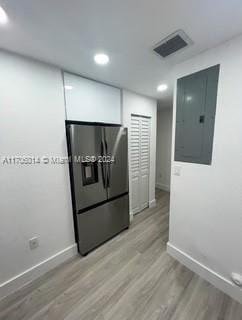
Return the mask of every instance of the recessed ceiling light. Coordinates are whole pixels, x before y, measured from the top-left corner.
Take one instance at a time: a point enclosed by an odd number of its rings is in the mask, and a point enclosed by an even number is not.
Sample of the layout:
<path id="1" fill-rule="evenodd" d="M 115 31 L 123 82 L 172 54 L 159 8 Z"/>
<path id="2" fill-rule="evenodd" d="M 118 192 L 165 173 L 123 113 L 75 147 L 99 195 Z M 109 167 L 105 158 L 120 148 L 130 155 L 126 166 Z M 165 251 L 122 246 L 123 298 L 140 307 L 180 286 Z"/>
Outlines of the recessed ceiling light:
<path id="1" fill-rule="evenodd" d="M 66 90 L 72 90 L 73 88 L 74 87 L 70 85 L 66 85 L 64 86 Z"/>
<path id="2" fill-rule="evenodd" d="M 161 84 L 157 87 L 157 91 L 162 92 L 167 90 L 168 88 L 167 84 Z"/>
<path id="3" fill-rule="evenodd" d="M 8 17 L 4 9 L 0 6 L 0 24 L 4 25 L 5 24 L 8 22 Z"/>
<path id="4" fill-rule="evenodd" d="M 94 61 L 98 64 L 100 65 L 104 65 L 108 64 L 109 60 L 109 56 L 103 53 L 98 53 L 100 54 L 96 54 L 94 57 Z"/>

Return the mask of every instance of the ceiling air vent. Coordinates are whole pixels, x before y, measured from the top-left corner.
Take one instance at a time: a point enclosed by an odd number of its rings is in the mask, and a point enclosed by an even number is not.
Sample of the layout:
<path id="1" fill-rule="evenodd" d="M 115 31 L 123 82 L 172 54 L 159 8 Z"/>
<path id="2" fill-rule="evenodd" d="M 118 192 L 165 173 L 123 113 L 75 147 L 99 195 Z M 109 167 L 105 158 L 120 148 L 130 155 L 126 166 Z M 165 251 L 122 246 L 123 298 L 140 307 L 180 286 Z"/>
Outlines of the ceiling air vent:
<path id="1" fill-rule="evenodd" d="M 155 53 L 164 58 L 182 49 L 191 45 L 192 43 L 191 39 L 187 36 L 183 30 L 178 30 L 157 44 L 153 49 Z"/>

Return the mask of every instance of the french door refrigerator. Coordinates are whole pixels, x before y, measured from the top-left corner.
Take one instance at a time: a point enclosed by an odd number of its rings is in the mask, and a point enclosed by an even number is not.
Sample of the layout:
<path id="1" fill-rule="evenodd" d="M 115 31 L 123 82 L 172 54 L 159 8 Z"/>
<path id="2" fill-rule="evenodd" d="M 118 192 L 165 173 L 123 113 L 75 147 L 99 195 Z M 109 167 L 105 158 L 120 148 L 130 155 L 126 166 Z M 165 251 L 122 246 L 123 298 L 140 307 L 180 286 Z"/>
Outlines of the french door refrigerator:
<path id="1" fill-rule="evenodd" d="M 70 172 L 72 191 L 72 199 L 76 239 L 79 251 L 83 256 L 102 243 L 111 238 L 123 230 L 129 227 L 129 211 L 128 168 L 127 133 L 127 128 L 116 125 L 95 124 L 91 123 L 66 121 L 67 136 L 70 161 Z"/>

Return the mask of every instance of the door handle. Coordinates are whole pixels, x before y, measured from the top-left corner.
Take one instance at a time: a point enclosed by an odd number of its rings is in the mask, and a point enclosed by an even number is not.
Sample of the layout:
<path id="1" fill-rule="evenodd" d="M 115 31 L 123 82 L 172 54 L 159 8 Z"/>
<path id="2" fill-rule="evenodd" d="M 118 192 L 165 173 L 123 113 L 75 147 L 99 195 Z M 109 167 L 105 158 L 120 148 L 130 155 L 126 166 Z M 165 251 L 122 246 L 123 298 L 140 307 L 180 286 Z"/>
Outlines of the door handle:
<path id="1" fill-rule="evenodd" d="M 101 169 L 102 175 L 103 185 L 106 190 L 107 186 L 107 169 L 105 164 L 105 167 L 103 161 L 104 157 L 105 151 L 104 143 L 105 142 L 101 141 Z"/>
<path id="2" fill-rule="evenodd" d="M 204 115 L 200 115 L 199 119 L 199 123 L 204 123 L 205 121 L 205 116 Z"/>
<path id="3" fill-rule="evenodd" d="M 105 140 L 106 156 L 105 163 L 107 170 L 107 187 L 110 187 L 110 173 L 111 175 L 110 168 L 110 162 L 108 162 L 107 163 L 107 158 L 108 160 L 108 161 L 110 160 L 109 157 L 110 159 L 108 152 L 108 148 L 106 140 Z"/>

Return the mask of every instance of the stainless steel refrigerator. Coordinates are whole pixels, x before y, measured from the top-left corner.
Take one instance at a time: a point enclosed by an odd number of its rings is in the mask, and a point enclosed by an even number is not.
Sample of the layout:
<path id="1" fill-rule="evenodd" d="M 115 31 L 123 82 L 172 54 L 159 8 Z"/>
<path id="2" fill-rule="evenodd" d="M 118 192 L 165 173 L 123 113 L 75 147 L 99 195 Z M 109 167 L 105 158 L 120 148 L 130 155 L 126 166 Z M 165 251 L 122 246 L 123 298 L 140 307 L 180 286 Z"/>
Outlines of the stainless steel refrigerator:
<path id="1" fill-rule="evenodd" d="M 129 227 L 129 211 L 128 168 L 127 133 L 127 128 L 115 125 L 111 125 L 87 123 L 83 123 L 67 121 L 66 123 L 68 147 L 69 156 L 71 160 L 70 165 L 70 172 L 74 220 L 76 239 L 80 253 L 84 255 L 102 243 L 106 241 L 125 229 Z"/>

